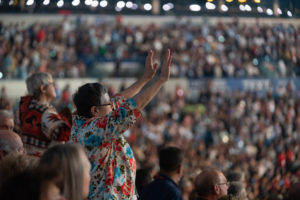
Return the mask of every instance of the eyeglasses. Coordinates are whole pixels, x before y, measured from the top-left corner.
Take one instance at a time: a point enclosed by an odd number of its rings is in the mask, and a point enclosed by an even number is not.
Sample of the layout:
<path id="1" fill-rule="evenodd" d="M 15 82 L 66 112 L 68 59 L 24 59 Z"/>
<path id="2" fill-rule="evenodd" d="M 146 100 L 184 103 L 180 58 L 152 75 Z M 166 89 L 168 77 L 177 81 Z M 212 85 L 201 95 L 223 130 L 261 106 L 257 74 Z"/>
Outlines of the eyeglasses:
<path id="1" fill-rule="evenodd" d="M 226 184 L 228 187 L 230 184 L 231 183 L 227 181 L 223 183 L 218 183 L 218 185 L 222 185 Z"/>

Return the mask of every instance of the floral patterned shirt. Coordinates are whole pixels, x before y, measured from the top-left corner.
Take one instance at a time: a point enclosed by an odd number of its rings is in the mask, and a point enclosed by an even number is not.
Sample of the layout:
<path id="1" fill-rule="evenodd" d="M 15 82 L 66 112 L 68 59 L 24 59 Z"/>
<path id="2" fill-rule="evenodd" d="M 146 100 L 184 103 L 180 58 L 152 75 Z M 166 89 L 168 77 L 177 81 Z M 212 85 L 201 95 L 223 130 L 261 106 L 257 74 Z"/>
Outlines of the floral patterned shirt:
<path id="1" fill-rule="evenodd" d="M 81 144 L 84 148 L 88 156 L 92 166 L 91 173 L 91 178 L 90 193 L 88 199 L 136 199 L 135 190 L 135 181 L 136 165 L 132 150 L 122 134 L 135 123 L 137 118 L 141 116 L 140 112 L 136 107 L 135 102 L 131 99 L 125 100 L 122 96 L 117 96 L 112 99 L 114 106 L 114 110 L 104 117 L 97 117 L 88 119 L 77 115 L 73 115 L 73 124 L 71 132 L 71 138 L 72 142 Z"/>

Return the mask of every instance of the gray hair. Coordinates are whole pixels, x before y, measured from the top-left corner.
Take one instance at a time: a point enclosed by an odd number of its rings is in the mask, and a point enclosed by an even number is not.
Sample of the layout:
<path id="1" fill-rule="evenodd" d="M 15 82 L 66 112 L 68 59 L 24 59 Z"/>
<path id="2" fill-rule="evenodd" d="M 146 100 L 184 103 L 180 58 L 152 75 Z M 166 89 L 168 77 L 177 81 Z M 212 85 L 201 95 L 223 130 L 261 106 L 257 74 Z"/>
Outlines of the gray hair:
<path id="1" fill-rule="evenodd" d="M 40 72 L 30 75 L 26 80 L 26 84 L 29 95 L 36 97 L 39 97 L 41 93 L 41 86 L 43 85 L 47 85 L 49 82 L 49 80 L 52 76 L 48 73 Z"/>
<path id="2" fill-rule="evenodd" d="M 0 110 L 0 119 L 3 118 L 13 119 L 13 115 L 6 110 Z"/>

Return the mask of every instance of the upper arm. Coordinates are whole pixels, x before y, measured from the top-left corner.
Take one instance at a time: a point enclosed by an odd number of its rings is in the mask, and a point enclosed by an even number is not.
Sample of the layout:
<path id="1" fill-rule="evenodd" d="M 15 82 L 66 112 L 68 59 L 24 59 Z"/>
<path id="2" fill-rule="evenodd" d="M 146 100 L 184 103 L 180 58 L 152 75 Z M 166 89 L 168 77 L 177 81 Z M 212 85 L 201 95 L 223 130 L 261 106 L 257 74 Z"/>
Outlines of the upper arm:
<path id="1" fill-rule="evenodd" d="M 46 137 L 52 140 L 59 141 L 68 141 L 69 139 L 71 126 L 69 124 L 66 120 L 54 110 L 52 109 L 48 109 L 43 113 L 41 121 L 41 128 Z"/>

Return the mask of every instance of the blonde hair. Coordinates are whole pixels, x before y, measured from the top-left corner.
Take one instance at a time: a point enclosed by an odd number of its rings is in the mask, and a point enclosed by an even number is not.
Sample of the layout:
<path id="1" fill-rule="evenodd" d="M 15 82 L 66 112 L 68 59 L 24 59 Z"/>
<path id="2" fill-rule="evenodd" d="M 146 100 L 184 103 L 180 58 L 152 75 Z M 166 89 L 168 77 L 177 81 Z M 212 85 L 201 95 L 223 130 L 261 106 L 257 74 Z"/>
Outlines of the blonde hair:
<path id="1" fill-rule="evenodd" d="M 42 176 L 49 177 L 49 176 L 54 177 L 53 179 L 54 183 L 58 186 L 61 192 L 66 199 L 79 200 L 83 200 L 83 173 L 84 169 L 80 154 L 82 150 L 78 145 L 70 144 L 59 144 L 61 145 L 56 145 L 45 151 L 40 160 L 39 168 L 41 172 Z"/>

